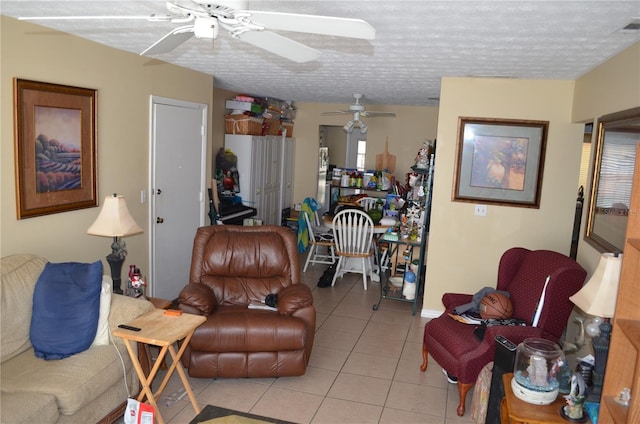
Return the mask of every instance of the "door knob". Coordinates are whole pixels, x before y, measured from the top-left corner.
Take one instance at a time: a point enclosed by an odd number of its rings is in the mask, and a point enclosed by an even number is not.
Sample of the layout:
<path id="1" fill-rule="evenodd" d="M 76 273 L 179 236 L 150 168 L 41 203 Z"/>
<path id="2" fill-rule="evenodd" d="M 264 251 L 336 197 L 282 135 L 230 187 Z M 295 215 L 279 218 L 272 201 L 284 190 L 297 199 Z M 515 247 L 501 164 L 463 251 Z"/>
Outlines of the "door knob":
<path id="1" fill-rule="evenodd" d="M 154 194 L 159 195 L 163 192 L 162 191 L 161 189 L 156 189 L 156 193 Z"/>
<path id="2" fill-rule="evenodd" d="M 164 219 L 160 217 L 157 217 L 156 222 L 156 223 L 161 224 L 164 222 Z"/>

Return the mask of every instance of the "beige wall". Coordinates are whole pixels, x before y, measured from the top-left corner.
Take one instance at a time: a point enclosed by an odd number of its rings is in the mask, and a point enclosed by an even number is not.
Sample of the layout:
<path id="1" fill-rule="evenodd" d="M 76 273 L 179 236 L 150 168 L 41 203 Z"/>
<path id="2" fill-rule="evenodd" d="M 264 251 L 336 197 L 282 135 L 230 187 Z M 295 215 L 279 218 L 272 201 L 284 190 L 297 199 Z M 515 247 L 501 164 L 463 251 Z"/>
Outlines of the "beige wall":
<path id="1" fill-rule="evenodd" d="M 604 115 L 640 106 L 640 41 L 576 80 L 573 105 L 572 118 L 575 122 L 587 122 Z"/>
<path id="2" fill-rule="evenodd" d="M 509 80 L 501 79 L 445 78 L 442 80 L 434 190 L 428 253 L 423 315 L 438 315 L 442 310 L 441 295 L 446 292 L 474 293 L 485 286 L 494 286 L 496 282 L 497 266 L 501 254 L 510 247 L 519 246 L 535 249 L 549 249 L 569 254 L 577 187 L 583 126 L 571 123 L 571 106 L 574 83 L 570 81 Z M 549 126 L 540 205 L 540 209 L 489 205 L 486 217 L 474 216 L 474 203 L 452 202 L 453 178 L 456 152 L 458 120 L 459 116 L 535 120 L 549 121 Z"/>
<path id="3" fill-rule="evenodd" d="M 60 33 L 51 34 L 52 30 L 2 16 L 1 21 L 1 49 L 0 80 L 1 100 L 0 129 L 1 199 L 0 216 L 1 230 L 0 255 L 28 252 L 41 255 L 52 261 L 92 261 L 102 257 L 105 269 L 109 269 L 104 257 L 109 251 L 110 239 L 86 235 L 86 230 L 97 216 L 100 208 L 92 208 L 20 220 L 16 219 L 16 204 L 14 170 L 13 103 L 12 89 L 13 78 L 18 78 L 97 89 L 97 108 L 98 198 L 101 206 L 105 196 L 114 192 L 124 195 L 133 217 L 146 233 L 128 238 L 126 240 L 129 253 L 126 263 L 135 263 L 143 270 L 148 270 L 149 204 L 140 202 L 140 190 L 149 190 L 149 104 L 151 95 L 207 104 L 209 112 L 208 158 L 211 154 L 213 78 L 207 75 L 113 49 L 79 38 Z M 207 161 L 209 174 L 211 161 Z"/>

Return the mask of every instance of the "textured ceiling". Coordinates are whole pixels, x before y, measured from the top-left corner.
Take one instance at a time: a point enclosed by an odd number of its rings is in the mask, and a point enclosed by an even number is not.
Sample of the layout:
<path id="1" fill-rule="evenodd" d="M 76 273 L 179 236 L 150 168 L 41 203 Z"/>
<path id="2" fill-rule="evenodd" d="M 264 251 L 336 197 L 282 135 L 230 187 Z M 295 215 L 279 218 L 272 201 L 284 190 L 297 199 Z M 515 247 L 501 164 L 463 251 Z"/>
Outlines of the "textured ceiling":
<path id="1" fill-rule="evenodd" d="M 249 1 L 249 9 L 365 19 L 376 29 L 376 38 L 372 41 L 287 32 L 279 33 L 324 52 L 320 60 L 301 64 L 292 62 L 232 38 L 222 29 L 213 47 L 210 40 L 193 38 L 173 51 L 155 58 L 215 76 L 217 87 L 239 92 L 302 102 L 350 103 L 352 93 L 365 93 L 365 104 L 435 105 L 439 97 L 441 77 L 494 76 L 529 79 L 575 79 L 640 39 L 640 32 L 619 31 L 630 22 L 640 18 L 640 0 L 622 1 L 597 0 L 567 1 L 438 1 L 432 0 L 410 1 L 321 1 L 299 0 L 295 1 Z M 60 20 L 56 21 L 38 21 L 39 25 L 53 28 L 120 49 L 139 53 L 170 31 L 177 24 L 139 20 Z M 94 1 L 59 1 L 1 0 L 0 13 L 8 16 L 131 15 L 167 14 L 164 1 Z M 48 30 L 29 34 L 34 37 L 49 36 Z"/>

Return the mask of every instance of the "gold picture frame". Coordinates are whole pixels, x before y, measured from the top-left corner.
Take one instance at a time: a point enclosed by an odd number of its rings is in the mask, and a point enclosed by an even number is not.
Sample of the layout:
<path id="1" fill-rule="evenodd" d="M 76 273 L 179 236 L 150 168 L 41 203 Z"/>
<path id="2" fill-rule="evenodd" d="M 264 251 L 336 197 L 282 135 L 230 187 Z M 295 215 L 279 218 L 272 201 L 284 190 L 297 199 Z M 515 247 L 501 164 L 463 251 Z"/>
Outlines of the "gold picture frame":
<path id="1" fill-rule="evenodd" d="M 457 201 L 520 207 L 539 208 L 548 128 L 548 121 L 460 117 L 458 127 L 457 157 L 454 178 L 453 200 Z"/>
<path id="2" fill-rule="evenodd" d="M 17 217 L 21 219 L 69 211 L 97 206 L 96 179 L 96 104 L 97 90 L 14 78 L 14 114 Z"/>
<path id="3" fill-rule="evenodd" d="M 635 164 L 635 157 L 640 139 L 640 107 L 631 109 L 603 116 L 598 119 L 597 133 L 594 149 L 594 155 L 587 222 L 585 232 L 585 240 L 600 252 L 613 253 L 620 253 L 624 250 L 626 230 L 629 216 L 633 212 L 629 210 Z"/>

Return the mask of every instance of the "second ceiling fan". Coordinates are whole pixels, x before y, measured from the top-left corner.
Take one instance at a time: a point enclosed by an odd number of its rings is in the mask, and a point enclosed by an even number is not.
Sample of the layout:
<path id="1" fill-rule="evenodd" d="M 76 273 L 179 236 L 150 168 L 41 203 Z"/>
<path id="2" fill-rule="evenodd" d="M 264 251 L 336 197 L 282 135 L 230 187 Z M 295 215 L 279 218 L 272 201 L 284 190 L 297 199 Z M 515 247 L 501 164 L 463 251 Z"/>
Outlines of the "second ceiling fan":
<path id="1" fill-rule="evenodd" d="M 364 105 L 359 102 L 365 96 L 362 94 L 353 93 L 354 102 L 347 109 L 321 113 L 323 116 L 338 115 L 353 115 L 353 117 L 343 128 L 347 133 L 351 133 L 354 128 L 359 128 L 361 133 L 365 134 L 368 130 L 368 126 L 361 120 L 361 117 L 394 117 L 397 115 L 392 112 L 367 111 Z"/>

